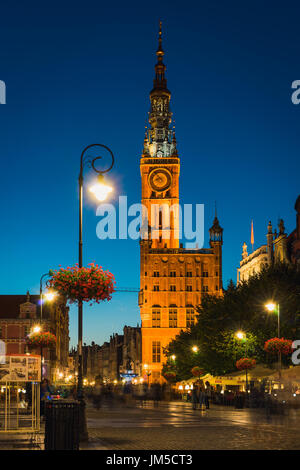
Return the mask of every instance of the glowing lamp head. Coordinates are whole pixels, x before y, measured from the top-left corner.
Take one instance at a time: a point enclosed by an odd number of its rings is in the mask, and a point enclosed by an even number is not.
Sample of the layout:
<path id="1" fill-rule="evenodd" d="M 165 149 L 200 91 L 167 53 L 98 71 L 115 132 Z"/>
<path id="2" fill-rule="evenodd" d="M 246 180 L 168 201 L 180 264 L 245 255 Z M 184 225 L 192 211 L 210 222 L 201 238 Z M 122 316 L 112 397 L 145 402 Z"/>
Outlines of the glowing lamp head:
<path id="1" fill-rule="evenodd" d="M 101 202 L 107 199 L 108 194 L 112 192 L 113 188 L 109 185 L 105 184 L 103 175 L 98 175 L 98 180 L 94 185 L 89 188 L 90 192 L 95 196 L 97 200 Z"/>
<path id="2" fill-rule="evenodd" d="M 53 301 L 56 295 L 55 292 L 51 291 L 49 291 L 45 293 L 44 296 L 47 301 Z"/>
<path id="3" fill-rule="evenodd" d="M 34 326 L 32 331 L 35 333 L 39 333 L 41 330 L 41 326 L 37 325 L 35 326 Z"/>
<path id="4" fill-rule="evenodd" d="M 193 346 L 192 349 L 192 351 L 196 353 L 197 351 L 198 353 L 198 347 L 197 346 Z"/>
<path id="5" fill-rule="evenodd" d="M 265 307 L 269 312 L 272 312 L 276 310 L 276 305 L 272 302 L 270 302 L 266 304 Z"/>
<path id="6" fill-rule="evenodd" d="M 172 355 L 171 358 L 174 362 L 176 358 L 176 355 Z"/>
<path id="7" fill-rule="evenodd" d="M 148 364 L 144 364 L 144 369 L 148 369 Z"/>
<path id="8" fill-rule="evenodd" d="M 245 339 L 245 335 L 242 331 L 238 331 L 236 334 L 236 337 L 241 340 L 244 339 Z"/>

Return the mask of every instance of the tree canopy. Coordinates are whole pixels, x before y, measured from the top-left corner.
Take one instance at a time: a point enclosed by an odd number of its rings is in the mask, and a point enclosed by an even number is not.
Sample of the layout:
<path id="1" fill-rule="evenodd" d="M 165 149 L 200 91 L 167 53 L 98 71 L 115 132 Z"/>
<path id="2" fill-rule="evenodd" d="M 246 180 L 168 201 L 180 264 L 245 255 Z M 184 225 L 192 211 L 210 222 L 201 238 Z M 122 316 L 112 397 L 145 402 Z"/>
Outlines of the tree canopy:
<path id="1" fill-rule="evenodd" d="M 276 361 L 276 357 L 268 355 L 264 350 L 264 343 L 269 339 L 277 336 L 277 312 L 269 313 L 264 306 L 270 301 L 280 305 L 280 337 L 294 340 L 300 338 L 300 273 L 295 266 L 280 263 L 269 267 L 264 267 L 261 272 L 250 277 L 249 280 L 236 286 L 231 281 L 222 297 L 207 295 L 203 298 L 202 303 L 197 309 L 197 322 L 189 329 L 180 333 L 169 345 L 165 352 L 168 358 L 172 355 L 176 355 L 176 364 L 171 364 L 169 358 L 165 368 L 176 369 L 178 381 L 191 377 L 191 368 L 198 365 L 205 371 L 214 375 L 219 375 L 236 370 L 236 361 L 243 357 L 252 357 L 259 363 L 271 364 L 272 361 Z M 235 333 L 240 330 L 245 333 L 245 340 L 238 339 Z M 193 346 L 199 347 L 197 353 L 192 350 Z M 283 361 L 289 361 L 289 357 Z"/>

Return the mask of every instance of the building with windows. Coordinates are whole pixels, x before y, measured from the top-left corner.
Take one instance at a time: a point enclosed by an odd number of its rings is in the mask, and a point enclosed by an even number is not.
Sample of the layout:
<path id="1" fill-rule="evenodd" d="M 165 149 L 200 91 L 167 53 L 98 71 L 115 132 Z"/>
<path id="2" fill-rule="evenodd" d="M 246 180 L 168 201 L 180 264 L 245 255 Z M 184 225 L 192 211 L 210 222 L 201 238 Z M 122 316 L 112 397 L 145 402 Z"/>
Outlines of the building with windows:
<path id="1" fill-rule="evenodd" d="M 63 301 L 58 297 L 51 302 L 45 302 L 43 305 L 43 315 L 41 320 L 40 301 L 40 295 L 30 295 L 28 291 L 26 295 L 0 295 L 0 340 L 5 343 L 5 350 L 6 354 L 25 354 L 28 350 L 26 343 L 26 336 L 32 331 L 33 327 L 39 325 L 45 331 L 49 331 L 55 335 L 57 340 L 55 349 L 43 348 L 43 355 L 44 361 L 43 372 L 44 376 L 49 377 L 52 381 L 56 379 L 57 374 L 62 372 L 68 369 L 69 333 L 69 309 Z"/>
<path id="2" fill-rule="evenodd" d="M 247 281 L 249 277 L 260 272 L 264 265 L 270 266 L 272 263 L 283 262 L 294 264 L 300 267 L 300 194 L 295 202 L 296 218 L 296 228 L 288 236 L 286 232 L 283 219 L 280 219 L 278 225 L 278 230 L 273 230 L 271 221 L 269 222 L 266 235 L 267 243 L 261 246 L 250 254 L 248 254 L 246 242 L 243 245 L 242 259 L 240 262 L 240 266 L 237 270 L 237 283 Z"/>
<path id="3" fill-rule="evenodd" d="M 150 381 L 161 381 L 161 371 L 163 363 L 166 359 L 163 354 L 163 349 L 181 330 L 191 326 L 195 321 L 195 308 L 199 305 L 204 294 L 222 295 L 222 254 L 223 232 L 216 215 L 210 230 L 210 247 L 201 249 L 185 249 L 179 242 L 180 223 L 179 202 L 179 185 L 180 163 L 174 129 L 170 127 L 172 120 L 170 105 L 171 94 L 167 87 L 165 72 L 166 68 L 163 62 L 164 52 L 162 48 L 162 34 L 160 28 L 154 84 L 150 97 L 149 127 L 146 131 L 140 165 L 142 189 L 142 203 L 145 210 L 142 221 L 140 247 L 140 287 L 139 302 L 142 325 L 142 364 L 151 372 Z M 168 224 L 163 223 L 168 216 Z"/>

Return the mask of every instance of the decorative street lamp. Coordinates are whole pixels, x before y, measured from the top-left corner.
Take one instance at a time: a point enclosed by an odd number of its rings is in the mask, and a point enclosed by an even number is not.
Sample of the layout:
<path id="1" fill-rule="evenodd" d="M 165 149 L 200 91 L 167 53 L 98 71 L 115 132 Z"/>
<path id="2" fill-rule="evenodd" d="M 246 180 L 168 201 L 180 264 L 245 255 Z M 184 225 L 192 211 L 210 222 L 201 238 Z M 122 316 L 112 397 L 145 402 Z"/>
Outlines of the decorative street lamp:
<path id="1" fill-rule="evenodd" d="M 193 352 L 196 353 L 197 353 L 199 349 L 198 348 L 197 346 L 193 346 L 192 349 Z"/>
<path id="2" fill-rule="evenodd" d="M 41 276 L 40 281 L 40 319 L 42 323 L 43 309 L 43 279 L 46 277 L 50 277 L 53 275 L 53 271 L 51 270 L 49 270 L 49 271 Z M 44 295 L 44 298 L 45 296 L 46 300 L 51 301 L 54 299 L 55 295 L 55 293 L 53 292 L 49 292 Z"/>
<path id="3" fill-rule="evenodd" d="M 102 144 L 91 144 L 82 150 L 80 161 L 80 171 L 78 180 L 79 184 L 79 268 L 82 268 L 83 263 L 82 258 L 83 236 L 82 222 L 83 202 L 83 170 L 86 165 L 90 166 L 98 175 L 98 181 L 89 189 L 99 201 L 104 201 L 109 193 L 113 190 L 111 187 L 105 184 L 103 175 L 111 170 L 114 164 L 114 156 L 111 150 L 106 146 Z M 77 394 L 77 398 L 81 404 L 81 433 L 82 439 L 87 439 L 86 422 L 84 412 L 85 406 L 83 394 L 83 371 L 82 348 L 83 311 L 83 303 L 81 299 L 78 302 L 78 371 Z M 100 147 L 106 149 L 110 155 L 111 163 L 107 169 L 102 170 L 98 170 L 95 165 L 96 161 L 102 159 L 101 155 L 91 159 L 86 155 L 87 151 L 96 147 Z"/>
<path id="4" fill-rule="evenodd" d="M 244 342 L 245 346 L 245 355 L 246 357 L 248 353 L 247 349 L 247 338 L 245 333 L 241 331 L 237 331 L 235 335 L 239 340 Z M 248 398 L 248 371 L 247 367 L 245 368 L 246 374 L 246 395 Z"/>
<path id="5" fill-rule="evenodd" d="M 56 294 L 55 293 L 51 291 L 44 294 L 43 293 L 43 282 L 44 278 L 53 276 L 53 272 L 54 271 L 50 270 L 49 271 L 41 276 L 40 281 L 40 326 L 35 326 L 33 330 L 36 334 L 42 330 L 43 310 L 43 301 L 44 296 L 47 301 L 51 301 L 55 298 Z M 43 378 L 43 360 L 44 362 L 43 353 L 43 349 L 42 345 L 40 349 L 41 361 L 41 382 Z"/>
<path id="6" fill-rule="evenodd" d="M 265 307 L 269 313 L 277 313 L 277 319 L 278 317 L 277 326 L 277 335 L 279 339 L 280 337 L 280 307 L 279 303 L 275 304 L 274 302 L 270 302 L 266 304 L 265 303 Z M 282 358 L 281 352 L 282 351 L 278 351 L 278 367 L 279 381 L 281 381 Z"/>

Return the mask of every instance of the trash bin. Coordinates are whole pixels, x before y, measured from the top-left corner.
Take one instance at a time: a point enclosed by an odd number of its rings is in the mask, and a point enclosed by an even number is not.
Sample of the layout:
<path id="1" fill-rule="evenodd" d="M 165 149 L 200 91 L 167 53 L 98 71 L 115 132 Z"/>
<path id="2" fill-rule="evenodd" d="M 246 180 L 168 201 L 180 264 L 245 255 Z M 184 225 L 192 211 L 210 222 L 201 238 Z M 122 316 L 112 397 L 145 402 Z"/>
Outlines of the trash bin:
<path id="1" fill-rule="evenodd" d="M 79 409 L 80 405 L 79 402 L 71 400 L 59 400 L 53 401 L 46 402 L 45 409 L 45 450 L 79 450 Z"/>

